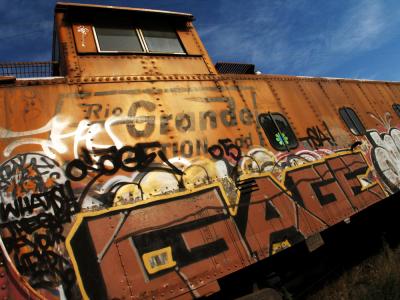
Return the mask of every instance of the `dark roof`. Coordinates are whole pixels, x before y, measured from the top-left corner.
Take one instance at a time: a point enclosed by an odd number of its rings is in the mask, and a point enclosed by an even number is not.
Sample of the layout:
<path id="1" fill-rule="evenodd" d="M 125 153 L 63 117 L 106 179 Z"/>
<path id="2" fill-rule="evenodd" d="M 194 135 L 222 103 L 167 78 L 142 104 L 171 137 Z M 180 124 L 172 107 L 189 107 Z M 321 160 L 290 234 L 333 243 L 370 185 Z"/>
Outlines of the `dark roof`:
<path id="1" fill-rule="evenodd" d="M 191 15 L 193 14 L 168 11 L 148 9 L 142 9 L 138 8 L 126 7 L 108 6 L 102 5 L 82 4 L 74 3 L 58 2 L 55 8 L 56 12 L 59 11 L 80 11 L 78 12 L 87 11 L 97 11 L 128 12 L 136 14 L 143 14 L 150 15 L 148 14 L 157 15 L 161 15 L 167 17 L 172 17 L 178 19 L 184 19 L 188 21 L 193 21 L 195 16 Z"/>
<path id="2" fill-rule="evenodd" d="M 221 62 L 217 62 L 215 66 L 217 70 L 220 74 L 255 74 L 255 65 L 253 64 L 235 63 Z"/>

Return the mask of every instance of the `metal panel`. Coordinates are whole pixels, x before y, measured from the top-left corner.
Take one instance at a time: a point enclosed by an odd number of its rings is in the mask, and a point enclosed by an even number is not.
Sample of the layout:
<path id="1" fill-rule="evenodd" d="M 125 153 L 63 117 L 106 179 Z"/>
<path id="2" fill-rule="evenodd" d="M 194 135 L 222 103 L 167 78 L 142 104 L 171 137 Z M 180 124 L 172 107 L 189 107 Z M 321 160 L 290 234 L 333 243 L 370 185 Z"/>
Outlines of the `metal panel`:
<path id="1" fill-rule="evenodd" d="M 150 56 L 128 55 L 110 56 L 103 55 L 99 56 L 88 56 L 80 57 L 80 66 L 82 70 L 82 76 L 105 76 L 109 77 L 116 76 L 137 76 L 156 75 L 209 74 L 209 72 L 202 58 L 200 57 L 189 57 L 183 56 L 179 57 L 165 56 Z"/>
<path id="2" fill-rule="evenodd" d="M 94 34 L 92 28 L 93 27 L 89 24 L 74 24 L 72 25 L 76 48 L 78 53 L 97 53 L 97 51 Z"/>
<path id="3" fill-rule="evenodd" d="M 40 173 L 42 185 L 31 178 L 8 187 L 29 197 L 36 194 L 56 193 L 67 205 L 57 217 L 72 218 L 73 224 L 57 219 L 67 240 L 68 254 L 62 241 L 54 245 L 70 263 L 65 265 L 77 275 L 80 292 L 89 297 L 159 296 L 178 297 L 200 292 L 206 294 L 218 290 L 214 280 L 285 249 L 349 217 L 385 197 L 383 189 L 371 174 L 364 150 L 333 152 L 336 148 L 323 136 L 339 140 L 346 130 L 334 108 L 369 102 L 349 89 L 353 85 L 333 82 L 278 80 L 241 80 L 234 77 L 225 80 L 189 81 L 183 80 L 148 82 L 83 83 L 78 94 L 76 85 L 55 84 L 1 89 L 2 105 L 0 152 L 2 156 L 3 180 L 10 183 L 23 168 Z M 285 112 L 299 132 L 316 135 L 291 153 L 276 153 L 268 144 L 256 121 L 257 114 L 266 111 Z M 23 219 L 36 220 L 38 211 L 26 211 L 23 215 L 13 206 L 14 196 L 3 189 L 9 212 L 1 216 L 3 224 L 2 238 L 6 240 L 8 254 L 12 257 L 24 254 L 11 247 L 13 239 L 8 233 L 9 227 Z M 150 143 L 146 153 L 154 153 L 154 167 L 163 165 L 163 169 L 153 169 L 140 160 L 141 172 L 130 172 L 129 165 L 113 160 L 123 155 L 135 152 L 139 143 Z M 393 175 L 384 170 L 381 159 L 374 162 L 384 183 L 393 189 Z M 20 267 L 23 278 L 40 280 L 40 276 L 28 273 Z M 187 254 L 188 249 L 204 249 L 196 259 Z M 94 289 L 90 279 L 104 283 L 104 289 Z M 84 240 L 93 241 L 93 247 L 81 248 Z M 365 109 L 358 109 L 360 116 L 368 118 Z M 52 211 L 42 207 L 47 217 L 53 216 Z M 357 139 L 349 134 L 349 145 Z M 299 223 L 293 222 L 297 212 L 300 219 Z M 71 288 L 65 285 L 65 293 L 72 293 Z M 90 225 L 87 230 L 80 226 L 86 222 Z M 104 157 L 104 148 L 111 152 Z M 43 227 L 45 233 L 54 229 Z M 83 214 L 78 211 L 83 208 L 87 211 Z M 93 265 L 87 271 L 84 265 Z M 46 164 L 38 166 L 40 160 Z"/>
<path id="4" fill-rule="evenodd" d="M 188 29 L 184 30 L 179 29 L 178 28 L 177 33 L 188 55 L 203 55 L 202 50 L 196 42 L 193 37 L 192 30 L 191 31 L 192 26 L 191 23 L 188 23 Z"/>

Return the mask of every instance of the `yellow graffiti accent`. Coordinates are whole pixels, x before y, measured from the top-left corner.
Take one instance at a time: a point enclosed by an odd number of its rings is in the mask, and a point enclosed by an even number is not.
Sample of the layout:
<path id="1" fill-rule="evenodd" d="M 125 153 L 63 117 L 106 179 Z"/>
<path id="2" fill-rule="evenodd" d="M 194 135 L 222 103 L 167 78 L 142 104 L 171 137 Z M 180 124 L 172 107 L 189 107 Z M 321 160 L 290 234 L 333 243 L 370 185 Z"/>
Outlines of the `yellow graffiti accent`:
<path id="1" fill-rule="evenodd" d="M 289 167 L 285 168 L 282 172 L 282 177 L 281 181 L 282 183 L 282 187 L 285 181 L 287 172 L 293 171 L 300 168 L 304 168 L 309 166 L 316 165 L 323 163 L 330 159 L 338 157 L 341 157 L 352 154 L 360 154 L 363 158 L 365 163 L 368 167 L 368 168 L 364 174 L 361 174 L 357 176 L 357 178 L 362 186 L 361 191 L 364 191 L 369 189 L 377 185 L 379 185 L 382 189 L 384 191 L 382 186 L 379 181 L 375 181 L 371 183 L 368 185 L 363 184 L 363 183 L 362 179 L 367 177 L 372 168 L 368 163 L 368 161 L 365 156 L 363 152 L 360 150 L 351 151 L 349 150 L 344 150 L 346 151 L 342 151 L 331 154 L 323 157 L 322 159 L 313 161 L 312 162 L 308 162 L 298 166 Z M 388 195 L 384 192 L 387 197 Z"/>
<path id="2" fill-rule="evenodd" d="M 287 239 L 281 242 L 274 243 L 272 246 L 272 255 L 273 255 L 283 250 L 292 246 L 290 242 Z"/>
<path id="3" fill-rule="evenodd" d="M 131 201 L 129 202 L 134 202 L 135 200 L 141 196 L 140 189 L 139 191 L 138 185 L 134 184 L 127 184 L 120 187 L 115 194 L 114 199 L 114 205 L 119 205 L 124 202 Z"/>
<path id="4" fill-rule="evenodd" d="M 167 247 L 147 253 L 143 254 L 142 257 L 143 262 L 146 269 L 149 274 L 154 274 L 162 270 L 168 269 L 175 266 L 177 262 L 173 260 L 172 253 L 172 248 L 170 247 Z"/>

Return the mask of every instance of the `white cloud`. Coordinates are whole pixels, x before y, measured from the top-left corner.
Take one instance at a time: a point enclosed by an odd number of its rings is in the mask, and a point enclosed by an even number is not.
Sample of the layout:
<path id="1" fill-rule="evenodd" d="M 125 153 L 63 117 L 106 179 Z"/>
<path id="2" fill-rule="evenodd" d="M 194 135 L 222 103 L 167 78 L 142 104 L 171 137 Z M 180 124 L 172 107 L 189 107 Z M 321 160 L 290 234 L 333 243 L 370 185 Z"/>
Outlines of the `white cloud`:
<path id="1" fill-rule="evenodd" d="M 250 0 L 245 2 L 222 0 L 220 4 L 220 19 L 212 20 L 213 25 L 200 30 L 200 34 L 205 41 L 207 47 L 215 60 L 233 61 L 255 63 L 256 67 L 265 73 L 285 73 L 313 75 L 317 76 L 332 70 L 363 53 L 380 47 L 392 39 L 399 32 L 400 18 L 400 12 L 384 2 L 369 0 L 350 2 L 344 8 L 342 3 L 331 3 L 331 15 L 328 9 L 321 13 L 322 8 L 305 1 L 272 1 Z"/>
<path id="2" fill-rule="evenodd" d="M 329 41 L 329 46 L 333 52 L 345 52 L 365 50 L 378 47 L 382 43 L 385 41 L 387 36 L 383 34 L 385 31 L 391 24 L 390 20 L 384 14 L 384 9 L 381 2 L 373 1 L 367 0 L 369 1 L 362 1 L 356 6 L 352 8 L 342 17 L 343 23 L 333 33 Z"/>

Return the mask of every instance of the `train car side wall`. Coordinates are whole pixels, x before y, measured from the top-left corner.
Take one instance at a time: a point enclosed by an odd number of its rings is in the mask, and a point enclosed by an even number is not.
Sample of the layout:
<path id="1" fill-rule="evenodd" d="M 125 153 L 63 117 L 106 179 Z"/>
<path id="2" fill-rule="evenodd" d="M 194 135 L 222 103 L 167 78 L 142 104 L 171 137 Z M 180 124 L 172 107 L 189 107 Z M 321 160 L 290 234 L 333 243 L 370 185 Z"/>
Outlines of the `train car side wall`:
<path id="1" fill-rule="evenodd" d="M 57 299 L 62 297 L 100 299 L 132 297 L 139 299 L 152 298 L 192 298 L 211 294 L 219 290 L 218 279 L 294 245 L 346 219 L 398 190 L 400 147 L 399 117 L 393 107 L 400 95 L 400 86 L 396 83 L 301 78 L 284 76 L 196 75 L 196 79 L 178 78 L 154 81 L 118 79 L 114 82 L 69 84 L 49 81 L 34 86 L 30 81 L 17 81 L 15 86 L 0 88 L 1 106 L 1 193 L 0 214 L 4 255 L 20 275 L 24 285 L 33 287 L 31 296 Z M 359 117 L 349 115 L 349 108 Z"/>

